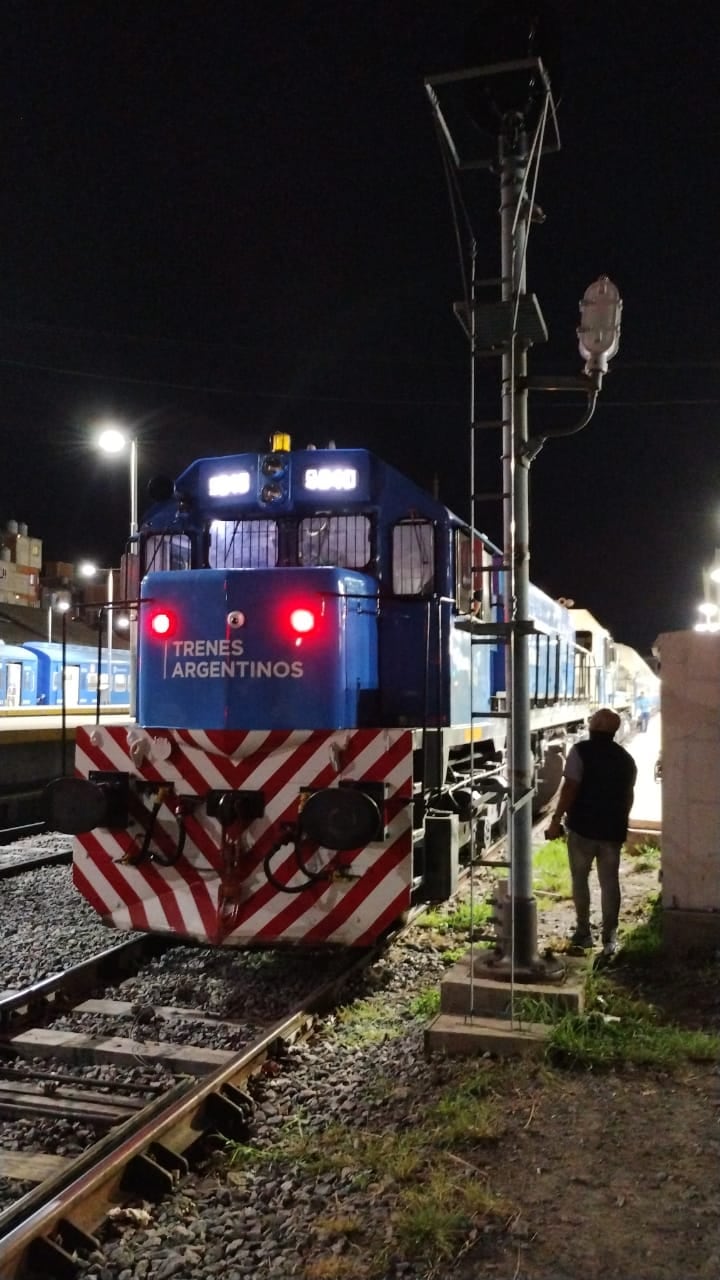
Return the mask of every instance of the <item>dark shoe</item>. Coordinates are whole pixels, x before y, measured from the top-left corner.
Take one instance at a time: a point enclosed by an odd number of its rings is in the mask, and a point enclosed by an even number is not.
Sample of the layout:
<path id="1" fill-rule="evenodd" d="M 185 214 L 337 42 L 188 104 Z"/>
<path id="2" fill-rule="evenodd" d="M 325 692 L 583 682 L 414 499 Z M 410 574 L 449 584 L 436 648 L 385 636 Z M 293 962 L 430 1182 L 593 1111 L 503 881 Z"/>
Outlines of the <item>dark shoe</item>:
<path id="1" fill-rule="evenodd" d="M 576 928 L 570 938 L 570 943 L 571 947 L 584 950 L 592 949 L 594 944 L 592 934 L 589 930 L 585 931 Z"/>
<path id="2" fill-rule="evenodd" d="M 611 958 L 618 951 L 617 936 L 617 928 L 612 928 L 607 931 L 603 928 L 602 939 L 602 954 L 607 958 Z"/>

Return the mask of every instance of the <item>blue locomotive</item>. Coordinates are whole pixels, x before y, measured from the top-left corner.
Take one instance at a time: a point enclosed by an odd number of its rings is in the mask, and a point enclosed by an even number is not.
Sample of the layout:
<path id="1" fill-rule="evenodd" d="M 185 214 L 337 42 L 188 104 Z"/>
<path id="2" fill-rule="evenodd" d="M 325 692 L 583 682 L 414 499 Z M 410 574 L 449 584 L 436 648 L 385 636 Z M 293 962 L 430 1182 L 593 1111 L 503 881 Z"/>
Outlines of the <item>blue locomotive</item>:
<path id="1" fill-rule="evenodd" d="M 499 549 L 400 472 L 363 449 L 291 449 L 288 437 L 278 437 L 267 452 L 198 460 L 172 484 L 154 485 L 155 501 L 139 529 L 140 586 L 137 625 L 137 725 L 78 729 L 75 781 L 55 796 L 55 824 L 76 833 L 74 880 L 106 922 L 237 946 L 284 943 L 364 945 L 382 932 L 418 896 L 438 900 L 453 892 L 462 851 L 485 846 L 504 818 L 508 712 L 505 675 L 506 578 Z M 529 646 L 532 745 L 539 805 L 550 800 L 560 781 L 564 752 L 599 700 L 609 701 L 612 670 L 598 666 L 591 643 L 579 644 L 570 611 L 534 588 Z"/>

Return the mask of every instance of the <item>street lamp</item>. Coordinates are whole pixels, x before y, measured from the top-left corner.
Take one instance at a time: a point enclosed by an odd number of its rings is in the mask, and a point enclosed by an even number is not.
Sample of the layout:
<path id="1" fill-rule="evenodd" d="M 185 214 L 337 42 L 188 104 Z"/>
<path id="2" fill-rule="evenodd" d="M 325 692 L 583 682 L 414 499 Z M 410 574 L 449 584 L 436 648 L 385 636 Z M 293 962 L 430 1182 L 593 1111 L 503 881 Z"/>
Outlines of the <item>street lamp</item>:
<path id="1" fill-rule="evenodd" d="M 102 451 L 113 454 L 122 452 L 125 448 L 129 446 L 130 509 L 130 537 L 134 539 L 138 530 L 138 465 L 137 442 L 136 437 L 125 432 L 116 427 L 108 425 L 102 429 L 97 439 L 97 445 Z"/>
<path id="2" fill-rule="evenodd" d="M 129 449 L 130 501 L 130 537 L 131 545 L 129 549 L 130 558 L 137 566 L 138 502 L 138 450 L 136 437 L 111 424 L 106 424 L 101 430 L 97 438 L 98 447 L 108 453 L 120 453 L 127 445 Z M 135 712 L 137 633 L 137 622 L 132 616 L 129 620 L 130 642 L 130 701 L 131 715 Z M 112 615 L 112 597 L 108 593 L 108 633 L 110 637 L 110 622 Z M 112 585 L 108 579 L 108 592 L 110 593 Z"/>
<path id="3" fill-rule="evenodd" d="M 480 529 L 479 506 L 489 495 L 475 492 L 480 456 L 475 452 L 480 429 L 497 429 L 501 432 L 503 563 L 506 579 L 503 622 L 486 624 L 486 639 L 505 644 L 507 724 L 509 911 L 503 922 L 503 955 L 492 973 L 532 979 L 558 972 L 554 961 L 538 956 L 532 856 L 533 736 L 531 732 L 530 639 L 537 631 L 531 608 L 530 578 L 529 468 L 548 439 L 573 435 L 591 420 L 609 362 L 618 349 L 622 304 L 617 287 L 604 275 L 584 290 L 577 333 L 584 369 L 580 376 L 534 376 L 528 372 L 528 350 L 549 336 L 537 298 L 527 287 L 526 259 L 531 226 L 544 220 L 544 212 L 534 201 L 541 156 L 560 147 L 556 110 L 547 69 L 536 49 L 544 42 L 543 23 L 532 16 L 543 7 L 514 6 L 496 1 L 483 7 L 483 64 L 425 80 L 446 165 L 458 170 L 486 169 L 499 179 L 500 271 L 479 273 L 477 241 L 464 206 L 460 248 L 467 238 L 469 262 L 462 269 L 465 297 L 453 307 L 470 343 L 470 526 Z M 564 393 L 585 397 L 580 419 L 530 435 L 528 415 L 529 392 Z M 483 420 L 477 410 L 480 403 L 480 371 L 491 354 L 500 360 L 500 413 Z M 516 46 L 515 59 L 507 60 L 512 46 Z"/>
<path id="4" fill-rule="evenodd" d="M 48 643 L 52 643 L 52 629 L 53 609 L 60 614 L 66 613 L 70 607 L 70 603 L 66 600 L 60 600 L 53 604 L 52 601 L 48 607 L 47 619 L 48 627 Z"/>
<path id="5" fill-rule="evenodd" d="M 695 624 L 694 630 L 702 632 L 716 632 L 720 630 L 720 623 L 718 620 L 718 605 L 710 601 L 703 601 L 698 606 L 698 611 L 702 616 L 702 620 Z"/>
<path id="6" fill-rule="evenodd" d="M 114 597 L 114 573 L 112 568 L 100 569 L 93 562 L 85 561 L 78 566 L 77 575 L 89 582 L 93 579 L 99 579 L 101 574 L 105 574 L 105 602 L 100 608 L 98 614 L 98 629 L 102 628 L 103 613 L 105 615 L 107 658 L 107 701 L 111 701 L 112 675 L 113 638 L 114 627 L 123 630 L 129 625 L 127 618 L 115 616 Z M 100 662 L 100 650 L 98 650 L 98 659 Z M 94 599 L 90 604 L 97 604 Z"/>

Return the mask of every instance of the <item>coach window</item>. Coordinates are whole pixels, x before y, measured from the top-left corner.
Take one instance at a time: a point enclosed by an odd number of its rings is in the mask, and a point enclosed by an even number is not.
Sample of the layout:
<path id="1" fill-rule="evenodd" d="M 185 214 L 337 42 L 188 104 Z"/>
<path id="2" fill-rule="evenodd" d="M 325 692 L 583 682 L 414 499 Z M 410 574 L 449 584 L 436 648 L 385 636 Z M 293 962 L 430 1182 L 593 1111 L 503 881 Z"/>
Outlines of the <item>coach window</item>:
<path id="1" fill-rule="evenodd" d="M 393 592 L 398 595 L 431 595 L 434 589 L 434 527 L 431 522 L 418 520 L 408 520 L 400 523 L 392 529 L 392 547 L 393 551 L 392 572 Z"/>
<path id="2" fill-rule="evenodd" d="M 191 539 L 185 534 L 169 534 L 168 535 L 148 536 L 145 542 L 145 571 L 171 571 L 182 570 L 191 568 Z"/>
<path id="3" fill-rule="evenodd" d="M 276 521 L 260 519 L 223 521 L 214 519 L 210 527 L 210 541 L 208 558 L 209 568 L 260 568 L 275 567 L 277 563 L 278 528 Z"/>
<path id="4" fill-rule="evenodd" d="M 334 516 L 328 514 L 312 516 L 301 520 L 298 531 L 298 563 L 307 566 L 328 566 L 359 569 L 367 569 L 371 558 L 370 533 L 371 526 L 369 517 L 364 515 Z"/>

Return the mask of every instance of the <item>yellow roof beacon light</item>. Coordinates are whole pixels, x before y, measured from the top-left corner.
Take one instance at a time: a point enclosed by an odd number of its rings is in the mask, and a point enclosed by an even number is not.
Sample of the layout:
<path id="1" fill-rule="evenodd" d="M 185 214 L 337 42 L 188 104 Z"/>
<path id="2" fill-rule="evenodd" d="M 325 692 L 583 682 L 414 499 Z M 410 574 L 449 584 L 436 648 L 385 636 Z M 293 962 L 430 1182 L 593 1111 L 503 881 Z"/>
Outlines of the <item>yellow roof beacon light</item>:
<path id="1" fill-rule="evenodd" d="M 271 434 L 270 443 L 270 449 L 274 452 L 290 452 L 291 448 L 291 438 L 289 434 L 280 432 Z"/>

